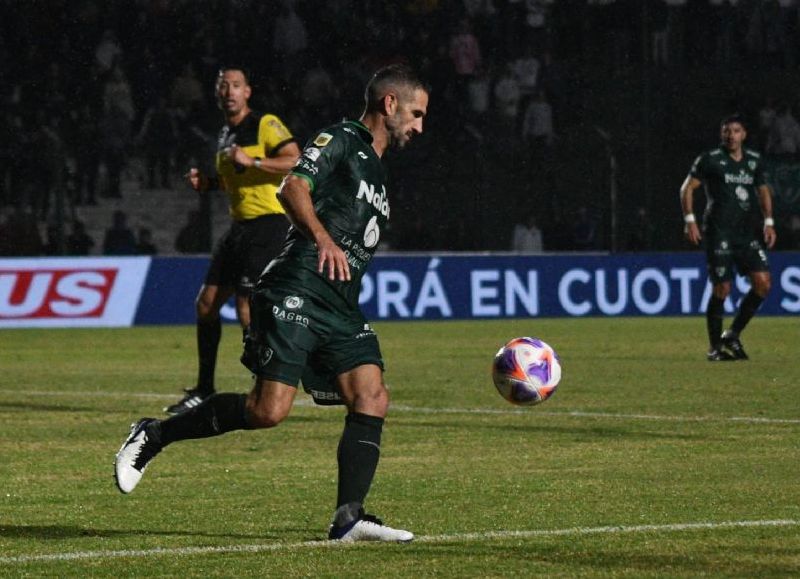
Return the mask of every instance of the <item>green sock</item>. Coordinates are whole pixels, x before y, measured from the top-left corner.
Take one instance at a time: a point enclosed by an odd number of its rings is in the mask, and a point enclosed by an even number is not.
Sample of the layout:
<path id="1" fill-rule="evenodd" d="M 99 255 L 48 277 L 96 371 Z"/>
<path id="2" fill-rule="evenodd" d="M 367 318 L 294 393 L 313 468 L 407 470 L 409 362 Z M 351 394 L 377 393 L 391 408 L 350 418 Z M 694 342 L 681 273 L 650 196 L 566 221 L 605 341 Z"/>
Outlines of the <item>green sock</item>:
<path id="1" fill-rule="evenodd" d="M 722 331 L 724 307 L 724 300 L 711 295 L 707 305 L 706 316 L 706 320 L 709 342 L 712 349 L 718 348 Z"/>
<path id="2" fill-rule="evenodd" d="M 751 290 L 743 299 L 735 316 L 731 326 L 731 331 L 738 336 L 744 329 L 749 322 L 753 317 L 765 299 Z"/>
<path id="3" fill-rule="evenodd" d="M 380 448 L 381 436 L 384 419 L 377 417 L 359 413 L 351 413 L 346 416 L 344 430 L 338 448 L 338 457 L 339 475 L 337 499 L 337 507 L 351 503 L 363 504 L 374 476 L 380 456 Z"/>
<path id="4" fill-rule="evenodd" d="M 194 408 L 159 422 L 159 426 L 161 443 L 165 446 L 179 440 L 203 438 L 217 436 L 232 431 L 250 428 L 246 416 L 246 394 L 226 393 L 222 393 L 213 395 Z"/>

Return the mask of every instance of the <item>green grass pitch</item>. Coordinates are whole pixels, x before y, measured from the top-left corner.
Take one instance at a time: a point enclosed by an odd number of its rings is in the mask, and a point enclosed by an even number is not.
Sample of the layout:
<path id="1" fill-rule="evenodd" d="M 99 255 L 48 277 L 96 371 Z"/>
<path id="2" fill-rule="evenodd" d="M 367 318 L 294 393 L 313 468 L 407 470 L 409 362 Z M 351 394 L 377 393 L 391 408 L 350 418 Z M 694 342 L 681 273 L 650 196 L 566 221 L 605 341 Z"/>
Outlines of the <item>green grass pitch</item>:
<path id="1" fill-rule="evenodd" d="M 343 577 L 494 577 L 527 576 L 599 577 L 800 576 L 800 326 L 796 318 L 756 318 L 743 336 L 751 361 L 711 364 L 705 361 L 704 319 L 696 318 L 577 319 L 375 324 L 382 341 L 393 407 L 385 427 L 381 463 L 366 507 L 393 525 L 416 532 L 414 544 L 332 545 L 323 541 L 335 499 L 336 449 L 343 422 L 342 408 L 317 408 L 302 394 L 291 416 L 275 430 L 231 433 L 219 438 L 175 444 L 158 456 L 133 494 L 123 497 L 113 485 L 112 459 L 134 418 L 158 415 L 196 375 L 193 327 L 143 327 L 115 330 L 4 330 L 0 340 L 0 576 Z M 557 394 L 541 406 L 517 409 L 501 399 L 490 382 L 489 367 L 494 353 L 508 338 L 535 335 L 556 347 L 565 371 Z M 247 391 L 251 378 L 238 363 L 240 344 L 238 328 L 226 325 L 218 365 L 218 390 Z"/>

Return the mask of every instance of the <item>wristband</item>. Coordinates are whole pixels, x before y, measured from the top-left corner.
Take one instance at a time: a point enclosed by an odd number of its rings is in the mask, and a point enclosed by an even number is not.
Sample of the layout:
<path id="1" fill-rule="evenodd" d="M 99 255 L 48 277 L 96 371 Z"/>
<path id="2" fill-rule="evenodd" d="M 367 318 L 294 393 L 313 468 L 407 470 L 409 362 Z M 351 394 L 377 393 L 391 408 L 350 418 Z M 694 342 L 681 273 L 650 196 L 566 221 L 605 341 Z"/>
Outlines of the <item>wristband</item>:
<path id="1" fill-rule="evenodd" d="M 260 158 L 255 158 L 253 162 L 253 166 L 256 168 L 260 169 L 261 168 L 262 162 Z"/>
<path id="2" fill-rule="evenodd" d="M 773 218 L 771 217 L 767 217 L 765 218 L 764 219 L 764 227 L 774 227 L 775 223 Z"/>
<path id="3" fill-rule="evenodd" d="M 693 213 L 689 213 L 689 214 L 684 215 L 684 222 L 687 224 L 691 223 L 695 223 L 696 221 L 695 215 Z"/>

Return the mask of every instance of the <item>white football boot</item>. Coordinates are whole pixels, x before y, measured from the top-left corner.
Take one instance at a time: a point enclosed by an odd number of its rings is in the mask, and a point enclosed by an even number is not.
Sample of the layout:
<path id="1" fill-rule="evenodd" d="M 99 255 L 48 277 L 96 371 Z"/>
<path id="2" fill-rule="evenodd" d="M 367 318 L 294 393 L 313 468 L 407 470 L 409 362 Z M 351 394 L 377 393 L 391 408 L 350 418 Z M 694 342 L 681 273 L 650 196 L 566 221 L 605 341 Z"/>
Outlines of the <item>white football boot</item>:
<path id="1" fill-rule="evenodd" d="M 115 464 L 115 481 L 120 491 L 127 494 L 131 492 L 137 486 L 148 464 L 161 450 L 161 445 L 152 440 L 148 435 L 146 430 L 148 425 L 156 421 L 151 418 L 143 418 L 131 425 L 131 432 L 116 455 Z"/>
<path id="2" fill-rule="evenodd" d="M 383 524 L 381 520 L 374 516 L 361 512 L 359 518 L 352 522 L 342 526 L 331 525 L 329 532 L 329 539 L 345 542 L 373 541 L 394 542 L 408 543 L 412 541 L 414 537 L 413 533 L 405 530 L 395 529 Z"/>

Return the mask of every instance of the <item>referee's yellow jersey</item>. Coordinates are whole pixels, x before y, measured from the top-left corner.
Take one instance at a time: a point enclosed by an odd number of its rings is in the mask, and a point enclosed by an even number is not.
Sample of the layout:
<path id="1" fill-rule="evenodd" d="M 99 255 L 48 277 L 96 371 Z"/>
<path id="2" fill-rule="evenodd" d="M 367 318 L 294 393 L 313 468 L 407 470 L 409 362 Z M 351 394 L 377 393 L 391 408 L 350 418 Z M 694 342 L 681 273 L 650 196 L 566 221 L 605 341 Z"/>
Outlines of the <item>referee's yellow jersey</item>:
<path id="1" fill-rule="evenodd" d="M 232 127 L 225 125 L 219 134 L 215 165 L 221 188 L 227 193 L 229 200 L 229 210 L 232 218 L 237 221 L 251 219 L 268 214 L 283 214 L 284 210 L 276 196 L 277 190 L 283 178 L 282 174 L 268 173 L 254 167 L 244 167 L 233 162 L 226 156 L 225 149 L 235 144 L 251 157 L 262 158 L 275 156 L 282 146 L 294 141 L 292 134 L 277 116 L 269 114 L 260 114 L 252 110 L 239 125 Z"/>

